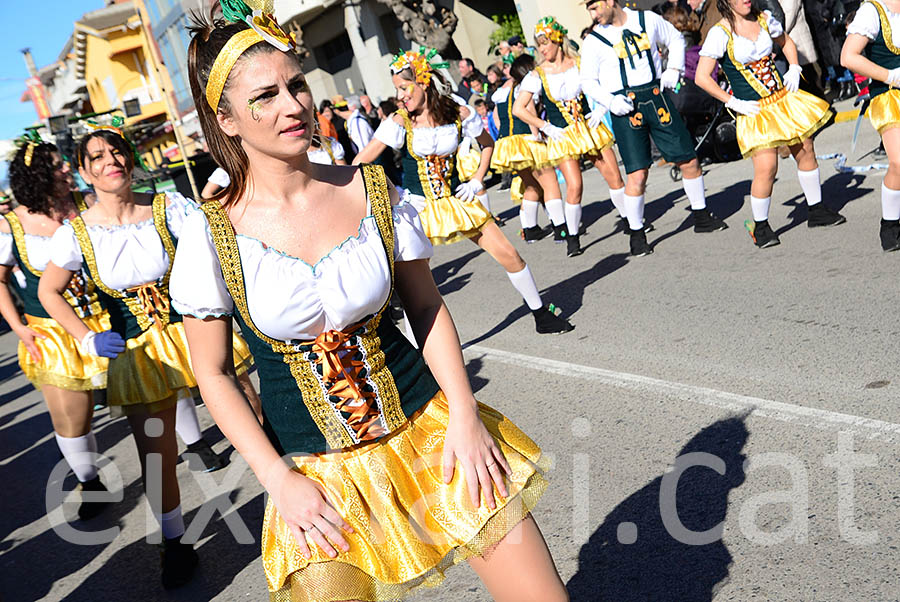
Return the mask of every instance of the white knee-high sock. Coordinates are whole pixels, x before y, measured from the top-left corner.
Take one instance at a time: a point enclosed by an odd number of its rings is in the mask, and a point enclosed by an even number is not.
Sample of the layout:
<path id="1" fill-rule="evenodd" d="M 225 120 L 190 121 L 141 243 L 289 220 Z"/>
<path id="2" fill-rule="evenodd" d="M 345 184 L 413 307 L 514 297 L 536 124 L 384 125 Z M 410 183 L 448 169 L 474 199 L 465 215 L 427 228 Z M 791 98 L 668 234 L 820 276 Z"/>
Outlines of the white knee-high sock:
<path id="1" fill-rule="evenodd" d="M 706 208 L 705 188 L 702 175 L 693 179 L 686 178 L 682 178 L 683 188 L 689 200 L 692 210 L 700 210 Z"/>
<path id="2" fill-rule="evenodd" d="M 93 459 L 89 454 L 97 452 L 96 440 L 92 431 L 85 435 L 77 437 L 64 437 L 58 434 L 55 435 L 58 446 L 62 454 L 80 482 L 89 481 L 96 477 L 98 472 L 97 467 Z"/>
<path id="3" fill-rule="evenodd" d="M 185 391 L 180 397 L 177 403 L 176 410 L 176 431 L 182 440 L 186 445 L 190 445 L 200 440 L 202 435 L 194 401 Z"/>
<path id="4" fill-rule="evenodd" d="M 626 216 L 628 220 L 630 229 L 635 230 L 642 230 L 644 226 L 643 222 L 644 210 L 644 195 L 635 196 L 624 194 L 624 201 L 626 212 Z"/>
<path id="5" fill-rule="evenodd" d="M 529 228 L 537 226 L 539 202 L 527 200 L 523 199 L 521 204 L 519 213 L 521 224 L 523 228 Z"/>
<path id="6" fill-rule="evenodd" d="M 623 187 L 619 189 L 609 189 L 610 197 L 611 201 L 620 217 L 625 217 L 625 205 L 624 200 L 625 192 L 625 188 Z"/>
<path id="7" fill-rule="evenodd" d="M 550 217 L 551 222 L 555 226 L 559 226 L 565 224 L 565 216 L 562 199 L 552 199 L 548 200 L 545 200 L 545 207 Z"/>
<path id="8" fill-rule="evenodd" d="M 770 204 L 771 197 L 759 198 L 751 195 L 750 200 L 754 220 L 758 222 L 767 220 Z"/>
<path id="9" fill-rule="evenodd" d="M 882 187 L 882 215 L 884 220 L 892 220 L 890 221 L 900 220 L 900 190 L 895 190 L 888 188 L 883 182 Z"/>
<path id="10" fill-rule="evenodd" d="M 160 524 L 162 534 L 165 539 L 170 539 L 178 537 L 184 534 L 185 529 L 181 506 L 179 504 L 176 508 L 168 512 L 161 514 L 155 514 L 156 519 Z"/>
<path id="11" fill-rule="evenodd" d="M 582 213 L 582 205 L 579 203 L 577 204 L 565 203 L 565 212 L 567 232 L 568 232 L 570 236 L 577 236 L 579 232 Z"/>
<path id="12" fill-rule="evenodd" d="M 488 212 L 491 212 L 491 206 L 489 197 L 487 193 L 483 192 L 482 194 L 475 194 L 476 197 L 481 203 Z"/>
<path id="13" fill-rule="evenodd" d="M 516 273 L 507 272 L 508 277 L 515 288 L 521 294 L 529 309 L 533 310 L 540 309 L 543 305 L 536 284 L 527 264 L 524 269 Z"/>
<path id="14" fill-rule="evenodd" d="M 821 202 L 822 198 L 819 169 L 805 171 L 797 170 L 797 176 L 802 190 L 803 190 L 808 206 L 813 206 Z"/>

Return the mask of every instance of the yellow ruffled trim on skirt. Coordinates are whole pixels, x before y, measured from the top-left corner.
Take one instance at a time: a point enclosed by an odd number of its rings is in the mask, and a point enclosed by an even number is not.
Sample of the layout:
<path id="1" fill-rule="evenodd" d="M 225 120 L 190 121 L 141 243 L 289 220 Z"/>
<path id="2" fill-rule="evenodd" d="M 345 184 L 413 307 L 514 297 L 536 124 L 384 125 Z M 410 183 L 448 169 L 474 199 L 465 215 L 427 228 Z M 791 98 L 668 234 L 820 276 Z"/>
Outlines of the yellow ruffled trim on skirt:
<path id="1" fill-rule="evenodd" d="M 266 508 L 262 536 L 262 558 L 272 602 L 319 602 L 341 600 L 383 601 L 399 599 L 418 587 L 439 585 L 447 568 L 467 558 L 483 555 L 530 513 L 546 488 L 545 464 L 538 446 L 501 413 L 479 403 L 480 416 L 506 457 L 514 473 L 507 481 L 509 496 L 502 500 L 496 492 L 498 507 L 490 511 L 484 502 L 477 508 L 471 504 L 462 470 L 458 467 L 450 484 L 443 483 L 441 465 L 443 444 L 449 417 L 446 397 L 440 392 L 402 427 L 380 441 L 345 451 L 293 458 L 299 472 L 322 485 L 341 516 L 353 527 L 355 534 L 345 535 L 351 549 L 332 560 L 310 541 L 311 559 L 303 559 L 292 534 L 270 500 Z"/>
<path id="2" fill-rule="evenodd" d="M 195 388 L 197 384 L 191 366 L 189 352 L 182 322 L 169 323 L 164 329 L 152 326 L 139 335 L 126 341 L 126 350 L 115 358 L 109 361 L 107 397 L 111 415 L 117 416 L 140 412 L 155 413 L 176 405 L 180 392 Z M 253 359 L 245 341 L 239 335 L 233 334 L 233 352 L 235 367 L 238 374 L 248 371 L 253 364 Z"/>
<path id="3" fill-rule="evenodd" d="M 577 160 L 586 155 L 597 155 L 614 144 L 614 138 L 609 129 L 602 123 L 595 128 L 590 128 L 587 122 L 582 120 L 564 128 L 564 137 L 560 140 L 549 140 L 545 143 L 546 153 L 544 161 L 535 166 L 539 168 L 556 165 L 570 159 Z"/>
<path id="4" fill-rule="evenodd" d="M 469 181 L 476 173 L 480 164 L 481 158 L 481 153 L 471 147 L 467 153 L 457 153 L 457 171 L 461 181 Z M 490 172 L 487 172 L 485 176 L 486 178 L 490 176 Z"/>
<path id="5" fill-rule="evenodd" d="M 738 115 L 736 121 L 737 140 L 743 157 L 750 156 L 759 150 L 797 144 L 810 137 L 828 122 L 833 112 L 827 102 L 802 90 L 789 93 L 785 87 L 760 100 L 760 112 L 754 116 Z"/>
<path id="6" fill-rule="evenodd" d="M 875 129 L 881 134 L 886 130 L 891 128 L 900 126 L 900 90 L 896 89 L 891 89 L 878 95 L 872 100 L 866 113 L 866 115 Z"/>
<path id="7" fill-rule="evenodd" d="M 35 344 L 41 352 L 42 360 L 36 363 L 20 340 L 18 347 L 18 360 L 23 373 L 36 388 L 48 385 L 71 391 L 86 391 L 106 388 L 107 381 L 108 359 L 83 353 L 77 341 L 57 322 L 51 318 L 43 318 L 26 315 L 26 322 L 29 328 L 43 335 L 47 338 L 35 338 Z M 98 314 L 84 318 L 83 321 L 92 331 L 101 332 L 110 328 L 108 312 L 103 311 Z"/>
<path id="8" fill-rule="evenodd" d="M 433 245 L 452 244 L 479 234 L 482 228 L 494 219 L 491 214 L 476 197 L 466 203 L 454 196 L 448 196 L 432 201 L 426 199 L 424 208 L 419 213 L 419 217 L 426 235 Z"/>
<path id="9" fill-rule="evenodd" d="M 547 150 L 545 144 L 534 140 L 530 134 L 520 134 L 503 137 L 496 141 L 491 160 L 491 169 L 502 172 L 516 172 L 531 169 L 538 165 L 547 165 Z"/>

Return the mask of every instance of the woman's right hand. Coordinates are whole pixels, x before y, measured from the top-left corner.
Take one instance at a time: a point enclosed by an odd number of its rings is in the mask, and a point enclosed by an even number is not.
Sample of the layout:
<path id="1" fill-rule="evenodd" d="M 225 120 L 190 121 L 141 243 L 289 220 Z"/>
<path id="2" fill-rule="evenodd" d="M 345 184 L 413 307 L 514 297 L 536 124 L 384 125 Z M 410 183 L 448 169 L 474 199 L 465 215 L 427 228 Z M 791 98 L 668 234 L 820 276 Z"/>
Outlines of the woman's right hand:
<path id="1" fill-rule="evenodd" d="M 726 108 L 730 109 L 736 113 L 741 115 L 752 116 L 758 114 L 760 110 L 759 102 L 754 100 L 749 101 L 747 100 L 742 100 L 732 96 L 725 104 Z"/>
<path id="2" fill-rule="evenodd" d="M 329 501 L 323 488 L 315 481 L 294 471 L 287 471 L 270 493 L 280 515 L 293 534 L 304 557 L 312 558 L 306 536 L 310 537 L 329 557 L 333 558 L 337 556 L 335 545 L 345 552 L 349 550 L 349 545 L 343 536 L 341 530 L 349 534 L 355 533 L 353 529 L 338 513 Z"/>
<path id="3" fill-rule="evenodd" d="M 42 355 L 40 350 L 35 343 L 35 338 L 46 339 L 47 336 L 29 328 L 28 326 L 22 325 L 23 326 L 14 328 L 14 331 L 22 342 L 25 348 L 34 361 L 38 363 L 42 361 Z"/>

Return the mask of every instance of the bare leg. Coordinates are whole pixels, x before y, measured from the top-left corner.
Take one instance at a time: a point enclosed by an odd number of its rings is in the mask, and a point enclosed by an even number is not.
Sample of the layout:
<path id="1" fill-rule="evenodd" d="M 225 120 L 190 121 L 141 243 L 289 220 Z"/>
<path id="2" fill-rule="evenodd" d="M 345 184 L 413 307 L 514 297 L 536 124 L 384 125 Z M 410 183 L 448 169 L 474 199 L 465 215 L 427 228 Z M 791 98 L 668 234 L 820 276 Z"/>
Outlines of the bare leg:
<path id="1" fill-rule="evenodd" d="M 496 224 L 492 222 L 483 228 L 479 234 L 471 238 L 472 241 L 484 250 L 502 266 L 507 272 L 512 273 L 519 272 L 525 268 L 526 264 L 519 254 Z"/>
<path id="2" fill-rule="evenodd" d="M 617 190 L 623 188 L 625 185 L 619 169 L 615 153 L 612 147 L 608 147 L 598 156 L 591 157 L 592 162 L 604 178 L 610 189 Z"/>

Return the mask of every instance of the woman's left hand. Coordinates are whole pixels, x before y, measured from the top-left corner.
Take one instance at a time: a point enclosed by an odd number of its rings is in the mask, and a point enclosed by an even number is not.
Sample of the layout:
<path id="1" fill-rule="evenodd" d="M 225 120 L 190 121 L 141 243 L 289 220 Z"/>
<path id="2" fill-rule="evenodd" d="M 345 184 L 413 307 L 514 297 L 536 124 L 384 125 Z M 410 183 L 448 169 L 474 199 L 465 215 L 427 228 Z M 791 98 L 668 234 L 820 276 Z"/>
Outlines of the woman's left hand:
<path id="1" fill-rule="evenodd" d="M 480 493 L 483 491 L 488 507 L 492 510 L 497 508 L 492 487 L 496 486 L 501 497 L 505 498 L 508 494 L 503 475 L 512 475 L 512 470 L 499 447 L 484 425 L 475 408 L 471 410 L 451 410 L 443 451 L 443 475 L 445 483 L 450 483 L 454 475 L 456 461 L 459 461 L 473 505 L 480 507 Z"/>
<path id="2" fill-rule="evenodd" d="M 464 202 L 468 202 L 475 198 L 476 195 L 484 189 L 483 183 L 475 178 L 473 178 L 468 181 L 461 184 L 456 188 L 455 195 L 457 198 Z"/>

